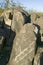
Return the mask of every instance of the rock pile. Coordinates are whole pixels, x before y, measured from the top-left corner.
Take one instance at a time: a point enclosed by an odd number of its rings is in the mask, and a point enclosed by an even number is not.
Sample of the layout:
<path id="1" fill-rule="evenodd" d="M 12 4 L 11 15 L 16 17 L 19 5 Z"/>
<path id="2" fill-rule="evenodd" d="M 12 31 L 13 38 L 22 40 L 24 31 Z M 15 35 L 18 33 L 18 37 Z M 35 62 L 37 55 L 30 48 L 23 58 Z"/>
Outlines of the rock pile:
<path id="1" fill-rule="evenodd" d="M 10 10 L 6 11 L 0 16 L 0 64 L 3 65 L 7 64 L 8 65 L 38 65 L 39 64 L 40 65 L 40 54 L 43 52 L 42 49 L 43 51 L 43 16 L 41 17 L 40 15 L 40 17 L 35 13 L 31 15 L 29 15 L 26 11 L 17 9 L 13 10 L 14 11 Z M 39 62 L 37 62 L 38 60 Z"/>

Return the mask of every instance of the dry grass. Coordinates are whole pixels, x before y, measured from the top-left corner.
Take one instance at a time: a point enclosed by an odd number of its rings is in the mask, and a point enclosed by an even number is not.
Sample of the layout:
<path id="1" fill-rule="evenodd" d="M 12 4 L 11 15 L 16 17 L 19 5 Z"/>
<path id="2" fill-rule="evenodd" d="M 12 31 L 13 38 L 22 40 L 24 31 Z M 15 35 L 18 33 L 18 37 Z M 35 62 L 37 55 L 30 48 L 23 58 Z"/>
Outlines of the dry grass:
<path id="1" fill-rule="evenodd" d="M 43 12 L 37 12 L 38 17 L 39 16 L 42 16 L 43 14 Z"/>
<path id="2" fill-rule="evenodd" d="M 0 15 L 3 13 L 4 9 L 0 9 Z"/>

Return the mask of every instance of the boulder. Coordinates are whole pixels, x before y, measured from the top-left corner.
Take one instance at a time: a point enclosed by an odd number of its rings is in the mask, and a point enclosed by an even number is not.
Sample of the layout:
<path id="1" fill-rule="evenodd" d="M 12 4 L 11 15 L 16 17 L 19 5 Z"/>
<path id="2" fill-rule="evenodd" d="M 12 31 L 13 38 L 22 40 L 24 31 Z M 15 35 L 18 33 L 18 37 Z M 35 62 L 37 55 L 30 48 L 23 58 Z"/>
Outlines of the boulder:
<path id="1" fill-rule="evenodd" d="M 43 42 L 43 16 L 41 16 L 39 18 L 37 17 L 37 19 L 35 21 L 33 20 L 33 22 L 31 21 L 32 23 L 35 24 L 35 26 L 37 26 L 38 29 L 41 36 L 41 41 Z M 31 18 L 34 19 L 34 18 Z M 39 28 L 39 27 L 41 27 Z M 33 17 L 33 16 L 32 16 Z M 35 17 L 35 16 L 34 17 Z M 36 31 L 37 31 L 37 30 Z"/>
<path id="2" fill-rule="evenodd" d="M 32 61 L 34 57 L 35 51 L 36 39 L 35 35 L 33 31 L 34 31 L 34 26 L 31 24 L 25 24 L 22 28 L 20 32 L 18 33 L 20 34 L 17 34 L 13 42 L 13 46 L 12 51 L 8 65 L 32 65 Z"/>
<path id="3" fill-rule="evenodd" d="M 1 27 L 3 27 L 3 29 L 6 33 L 6 36 L 9 37 L 11 30 L 11 24 L 13 16 L 12 14 L 12 10 L 5 10 L 2 14 L 0 18 L 0 23 L 1 21 L 0 26 Z M 8 38 L 7 37 L 7 39 L 8 39 Z"/>
<path id="4" fill-rule="evenodd" d="M 36 21 L 38 17 L 39 16 L 35 13 L 32 13 L 31 16 L 31 21 L 32 23 L 36 23 Z"/>
<path id="5" fill-rule="evenodd" d="M 11 28 L 14 32 L 18 33 L 21 29 L 25 22 L 24 23 L 24 18 L 21 12 L 17 10 L 14 10 L 13 18 Z"/>
<path id="6" fill-rule="evenodd" d="M 19 32 L 24 24 L 29 23 L 30 23 L 30 15 L 28 14 L 27 16 L 27 13 L 22 10 L 23 11 L 17 10 L 19 9 L 14 9 L 13 15 L 12 26 L 11 24 L 11 29 L 17 33 L 19 33 Z"/>
<path id="7" fill-rule="evenodd" d="M 42 30 L 43 28 L 43 17 L 39 17 L 41 18 L 37 18 L 36 23 L 37 24 L 39 25 Z"/>
<path id="8" fill-rule="evenodd" d="M 40 31 L 41 37 L 41 41 L 43 41 L 43 17 L 39 17 L 41 18 L 37 18 L 36 23 L 36 24 L 40 26 Z"/>
<path id="9" fill-rule="evenodd" d="M 1 16 L 5 17 L 4 18 L 4 20 L 6 25 L 11 26 L 11 21 L 13 17 L 12 12 L 12 10 L 5 10 L 2 14 Z"/>

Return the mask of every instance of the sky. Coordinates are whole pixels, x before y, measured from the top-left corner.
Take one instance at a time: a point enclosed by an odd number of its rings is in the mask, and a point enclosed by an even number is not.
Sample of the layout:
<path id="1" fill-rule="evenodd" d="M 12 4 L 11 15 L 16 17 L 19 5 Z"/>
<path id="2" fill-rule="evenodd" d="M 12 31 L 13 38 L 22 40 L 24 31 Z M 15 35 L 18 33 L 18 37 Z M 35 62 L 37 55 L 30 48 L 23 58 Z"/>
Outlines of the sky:
<path id="1" fill-rule="evenodd" d="M 17 1 L 19 1 L 19 3 L 20 3 L 24 5 L 22 6 L 26 7 L 27 10 L 32 9 L 38 11 L 42 11 L 43 13 L 43 0 L 14 0 L 14 2 L 18 3 Z M 0 2 L 3 2 L 4 4 L 4 0 L 0 0 Z"/>

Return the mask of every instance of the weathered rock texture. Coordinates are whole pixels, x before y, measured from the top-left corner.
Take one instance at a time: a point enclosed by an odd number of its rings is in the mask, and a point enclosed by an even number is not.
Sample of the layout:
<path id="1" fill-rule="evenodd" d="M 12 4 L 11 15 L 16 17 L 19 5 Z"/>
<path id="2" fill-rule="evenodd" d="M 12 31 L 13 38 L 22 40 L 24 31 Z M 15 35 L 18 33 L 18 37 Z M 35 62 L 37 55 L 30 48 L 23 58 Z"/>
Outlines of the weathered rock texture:
<path id="1" fill-rule="evenodd" d="M 43 48 L 39 47 L 41 48 L 38 48 L 37 53 L 35 56 L 34 60 L 34 64 L 32 65 L 43 65 Z"/>
<path id="2" fill-rule="evenodd" d="M 31 23 L 35 23 L 37 19 L 38 15 L 36 13 L 32 13 L 34 14 L 31 14 Z"/>
<path id="3" fill-rule="evenodd" d="M 41 37 L 41 41 L 43 41 L 43 16 L 38 16 L 38 15 L 34 13 L 35 14 L 31 14 L 31 22 L 35 24 L 40 26 L 40 31 Z"/>
<path id="4" fill-rule="evenodd" d="M 12 13 L 12 10 L 7 10 L 3 12 L 2 16 L 4 17 L 5 23 L 7 25 L 11 26 L 11 20 L 13 16 L 11 13 Z"/>
<path id="5" fill-rule="evenodd" d="M 42 42 L 43 44 L 43 16 L 40 16 L 40 17 L 35 13 L 34 13 L 30 15 L 25 11 L 23 10 L 21 10 L 17 8 L 12 11 L 12 10 L 3 11 L 5 12 L 0 16 L 0 50 L 3 46 L 3 48 L 2 56 L 0 51 L 0 57 L 1 58 L 0 61 L 0 65 L 6 65 L 4 64 L 8 63 L 8 65 L 32 65 L 32 63 L 35 65 L 39 64 L 40 65 L 39 62 L 40 64 L 40 58 L 39 58 L 41 53 L 43 52 L 43 48 L 42 48 L 38 48 L 40 49 L 36 48 L 37 45 L 37 47 L 41 46 L 42 43 L 42 46 L 43 47 L 43 46 Z M 35 54 L 36 51 L 36 56 Z M 34 63 L 33 61 L 34 58 Z M 4 41 L 5 39 L 5 43 Z M 4 44 L 6 45 L 3 45 Z M 41 64 L 42 65 L 43 63 Z"/>
<path id="6" fill-rule="evenodd" d="M 27 16 L 27 14 L 16 9 L 15 9 L 13 13 L 13 18 L 11 27 L 13 31 L 15 31 L 17 33 L 21 30 L 22 26 L 26 23 L 29 23 L 30 22 L 29 18 L 30 18 L 28 14 Z"/>
<path id="7" fill-rule="evenodd" d="M 34 31 L 34 26 L 31 24 L 25 24 L 22 28 L 20 32 L 18 33 L 20 34 L 17 34 L 13 42 L 13 47 L 10 59 L 9 64 L 10 65 L 31 65 L 32 63 L 32 61 L 34 57 L 35 51 L 36 39 L 35 35 L 33 31 Z"/>
<path id="8" fill-rule="evenodd" d="M 14 10 L 13 19 L 11 28 L 13 28 L 11 29 L 17 33 L 18 31 L 19 33 L 19 31 L 22 27 L 24 24 L 24 18 L 22 14 L 22 13 L 17 10 Z"/>
<path id="9" fill-rule="evenodd" d="M 43 17 L 39 17 L 41 18 L 37 18 L 36 23 L 36 24 L 40 26 L 40 31 L 41 37 L 41 41 L 43 41 Z"/>

